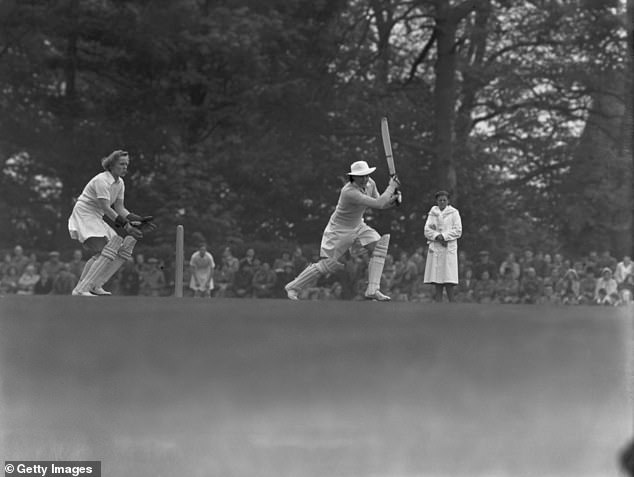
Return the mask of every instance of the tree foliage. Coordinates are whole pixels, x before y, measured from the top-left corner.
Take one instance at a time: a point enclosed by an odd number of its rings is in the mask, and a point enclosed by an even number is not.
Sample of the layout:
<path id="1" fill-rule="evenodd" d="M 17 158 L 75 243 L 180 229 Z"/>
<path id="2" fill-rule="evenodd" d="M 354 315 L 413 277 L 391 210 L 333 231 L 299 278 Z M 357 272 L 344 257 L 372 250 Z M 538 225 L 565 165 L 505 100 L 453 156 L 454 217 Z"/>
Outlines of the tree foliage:
<path id="1" fill-rule="evenodd" d="M 133 155 L 125 201 L 132 210 L 158 215 L 162 227 L 149 243 L 171 244 L 176 223 L 219 246 L 248 240 L 315 243 L 333 208 L 350 163 L 361 158 L 380 167 L 375 176 L 381 188 L 387 180 L 378 126 L 381 115 L 389 118 L 398 171 L 403 183 L 404 205 L 386 212 L 370 213 L 368 221 L 382 231 L 391 231 L 394 243 L 407 249 L 423 244 L 422 223 L 438 188 L 450 188 L 463 217 L 466 248 L 512 249 L 544 246 L 580 251 L 604 246 L 603 231 L 612 239 L 606 244 L 619 254 L 631 250 L 631 159 L 631 137 L 625 125 L 628 64 L 623 10 L 619 2 L 486 0 L 316 0 L 175 0 L 61 0 L 57 2 L 11 0 L 0 6 L 0 150 L 4 163 L 0 180 L 0 218 L 12 226 L 3 230 L 0 241 L 5 248 L 18 241 L 31 246 L 67 247 L 66 218 L 83 185 L 99 170 L 99 159 L 115 148 L 125 148 Z"/>

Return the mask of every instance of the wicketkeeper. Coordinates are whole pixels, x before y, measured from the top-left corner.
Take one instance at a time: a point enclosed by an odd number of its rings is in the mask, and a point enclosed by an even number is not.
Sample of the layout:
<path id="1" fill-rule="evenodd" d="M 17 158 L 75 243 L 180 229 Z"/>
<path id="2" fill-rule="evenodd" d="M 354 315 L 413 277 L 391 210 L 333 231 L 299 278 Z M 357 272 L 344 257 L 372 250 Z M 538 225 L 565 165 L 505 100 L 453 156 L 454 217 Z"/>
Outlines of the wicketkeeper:
<path id="1" fill-rule="evenodd" d="M 111 293 L 103 289 L 103 285 L 112 277 L 125 261 L 131 259 L 133 249 L 138 239 L 142 238 L 144 234 L 157 228 L 151 216 L 142 216 L 129 212 L 124 205 L 124 197 L 125 187 L 123 179 L 127 172 L 130 160 L 127 151 L 117 150 L 101 160 L 104 171 L 90 179 L 76 203 L 68 222 L 70 236 L 81 243 L 85 249 L 95 254 L 87 262 L 78 283 L 72 291 L 72 295 L 83 296 L 111 295 Z"/>
<path id="2" fill-rule="evenodd" d="M 389 234 L 381 235 L 364 222 L 363 216 L 367 208 L 384 209 L 394 205 L 398 197 L 395 192 L 400 183 L 396 177 L 390 178 L 388 186 L 383 194 L 379 194 L 376 184 L 370 175 L 377 167 L 370 167 L 364 160 L 352 163 L 349 174 L 349 182 L 341 190 L 338 203 L 323 233 L 320 252 L 320 261 L 309 265 L 292 281 L 285 286 L 288 298 L 297 301 L 302 290 L 315 284 L 321 276 L 341 270 L 344 266 L 340 260 L 347 251 L 356 256 L 364 247 L 371 255 L 368 270 L 368 285 L 364 298 L 381 301 L 389 301 L 390 297 L 380 292 L 379 287 L 390 238 Z"/>

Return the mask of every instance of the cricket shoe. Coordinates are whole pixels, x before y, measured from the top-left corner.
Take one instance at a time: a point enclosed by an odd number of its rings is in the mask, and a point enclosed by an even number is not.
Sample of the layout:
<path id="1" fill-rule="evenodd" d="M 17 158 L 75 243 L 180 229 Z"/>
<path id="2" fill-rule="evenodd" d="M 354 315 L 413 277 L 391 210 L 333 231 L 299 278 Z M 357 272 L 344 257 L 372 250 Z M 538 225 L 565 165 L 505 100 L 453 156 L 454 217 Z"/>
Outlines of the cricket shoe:
<path id="1" fill-rule="evenodd" d="M 290 300 L 294 300 L 295 301 L 299 300 L 299 293 L 296 289 L 285 287 L 285 291 L 287 292 L 287 296 Z"/>
<path id="2" fill-rule="evenodd" d="M 85 296 L 94 297 L 97 296 L 88 291 L 79 291 L 75 289 L 71 292 L 72 296 Z"/>
<path id="3" fill-rule="evenodd" d="M 106 290 L 105 290 L 101 287 L 95 287 L 90 290 L 90 293 L 97 296 L 108 296 L 112 295 L 112 293 Z"/>
<path id="4" fill-rule="evenodd" d="M 368 294 L 366 291 L 365 298 L 365 299 L 375 301 L 390 301 L 391 299 L 390 297 L 384 294 L 379 290 L 377 290 L 372 294 Z"/>

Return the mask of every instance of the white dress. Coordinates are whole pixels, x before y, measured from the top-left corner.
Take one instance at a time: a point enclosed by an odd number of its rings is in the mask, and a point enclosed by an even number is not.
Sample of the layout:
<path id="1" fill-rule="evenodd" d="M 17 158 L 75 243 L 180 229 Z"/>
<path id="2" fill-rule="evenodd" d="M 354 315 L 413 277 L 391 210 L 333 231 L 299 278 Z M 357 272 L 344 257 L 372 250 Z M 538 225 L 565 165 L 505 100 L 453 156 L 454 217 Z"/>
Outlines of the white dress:
<path id="1" fill-rule="evenodd" d="M 77 240 L 82 243 L 87 239 L 91 237 L 105 237 L 109 240 L 118 234 L 103 219 L 103 211 L 99 206 L 98 199 L 107 199 L 111 207 L 118 198 L 123 202 L 125 187 L 124 182 L 122 178 L 115 179 L 109 171 L 105 171 L 92 178 L 85 187 L 82 193 L 76 202 L 68 222 L 68 227 L 71 238 Z"/>

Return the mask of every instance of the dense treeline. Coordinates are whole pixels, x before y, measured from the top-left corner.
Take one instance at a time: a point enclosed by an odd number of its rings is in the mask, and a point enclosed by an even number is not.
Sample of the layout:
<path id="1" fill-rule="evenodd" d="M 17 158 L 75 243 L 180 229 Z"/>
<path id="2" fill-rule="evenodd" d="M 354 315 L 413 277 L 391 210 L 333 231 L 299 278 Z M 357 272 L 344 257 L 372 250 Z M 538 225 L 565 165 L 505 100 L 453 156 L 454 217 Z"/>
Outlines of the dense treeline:
<path id="1" fill-rule="evenodd" d="M 99 158 L 116 148 L 126 148 L 132 154 L 131 175 L 126 178 L 126 201 L 132 210 L 158 215 L 162 228 L 148 241 L 155 245 L 172 243 L 177 222 L 207 238 L 212 245 L 260 241 L 316 242 L 331 210 L 350 163 L 361 158 L 379 166 L 375 180 L 383 187 L 387 180 L 379 134 L 379 117 L 388 115 L 405 199 L 401 207 L 368 218 L 380 230 L 390 230 L 397 245 L 410 249 L 423 242 L 423 219 L 438 188 L 450 189 L 464 221 L 463 247 L 507 250 L 540 245 L 577 254 L 609 248 L 616 255 L 632 252 L 631 59 L 628 52 L 626 13 L 620 1 L 520 0 L 196 0 L 85 0 L 31 1 L 7 0 L 0 7 L 0 153 L 4 165 L 0 177 L 0 248 L 19 244 L 47 249 L 69 247 L 65 220 L 84 183 L 99 170 Z"/>

